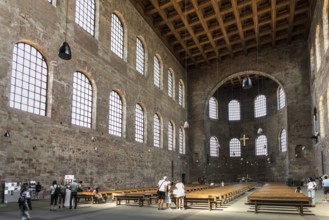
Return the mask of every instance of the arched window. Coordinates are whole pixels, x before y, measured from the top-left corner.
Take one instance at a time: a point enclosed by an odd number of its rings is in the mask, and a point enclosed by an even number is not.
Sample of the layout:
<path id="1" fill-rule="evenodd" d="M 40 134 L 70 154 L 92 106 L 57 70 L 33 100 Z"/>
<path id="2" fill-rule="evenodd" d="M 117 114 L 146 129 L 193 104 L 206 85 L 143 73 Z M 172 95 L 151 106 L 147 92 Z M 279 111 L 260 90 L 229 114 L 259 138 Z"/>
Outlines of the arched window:
<path id="1" fill-rule="evenodd" d="M 322 24 L 324 40 L 324 51 L 326 52 L 328 48 L 329 42 L 329 38 L 328 40 L 329 35 L 328 26 L 328 15 L 329 17 L 328 10 L 329 7 L 328 0 L 324 0 L 323 8 L 322 12 L 323 24 Z"/>
<path id="2" fill-rule="evenodd" d="M 325 114 L 324 110 L 325 104 L 324 105 L 324 100 L 323 96 L 321 96 L 319 102 L 319 117 L 320 133 L 320 137 L 322 137 L 322 139 L 325 135 L 325 127 L 324 114 Z"/>
<path id="3" fill-rule="evenodd" d="M 160 61 L 157 56 L 154 56 L 154 85 L 158 87 L 159 89 L 161 85 L 161 83 L 160 85 L 161 79 L 161 66 Z"/>
<path id="4" fill-rule="evenodd" d="M 138 38 L 137 37 L 136 44 L 136 69 L 140 74 L 144 75 L 145 56 L 145 53 L 144 46 L 140 39 Z"/>
<path id="5" fill-rule="evenodd" d="M 93 0 L 76 0 L 76 5 L 75 22 L 85 30 L 93 36 L 95 35 L 94 31 L 95 27 L 95 12 L 96 8 L 95 1 Z"/>
<path id="6" fill-rule="evenodd" d="M 213 157 L 218 157 L 219 155 L 219 149 L 218 151 L 219 144 L 218 139 L 216 137 L 212 136 L 210 139 L 210 156 Z"/>
<path id="7" fill-rule="evenodd" d="M 173 74 L 171 70 L 168 70 L 168 96 L 174 98 L 174 78 Z"/>
<path id="8" fill-rule="evenodd" d="M 286 99 L 285 94 L 282 88 L 283 87 L 278 87 L 277 93 L 277 97 L 278 103 L 277 101 L 278 109 L 279 110 L 285 107 L 286 103 Z"/>
<path id="9" fill-rule="evenodd" d="M 72 124 L 73 124 L 84 127 L 91 128 L 92 120 L 92 111 L 93 97 L 93 93 L 92 86 L 89 80 L 83 73 L 79 72 L 75 72 L 73 75 L 73 84 L 72 107 L 72 120 L 71 118 Z"/>
<path id="10" fill-rule="evenodd" d="M 144 143 L 144 111 L 140 104 L 136 104 L 135 111 L 135 141 L 137 142 Z"/>
<path id="11" fill-rule="evenodd" d="M 25 43 L 17 43 L 13 49 L 12 70 L 11 74 L 10 107 L 14 108 L 39 115 L 46 116 L 47 104 L 47 97 L 48 75 L 48 67 L 45 59 L 39 51 L 30 45 Z"/>
<path id="12" fill-rule="evenodd" d="M 236 138 L 232 138 L 229 143 L 230 151 L 230 157 L 241 157 L 241 142 Z"/>
<path id="13" fill-rule="evenodd" d="M 180 80 L 179 83 L 179 105 L 183 107 L 185 107 L 185 95 L 184 91 L 185 91 L 183 82 Z"/>
<path id="14" fill-rule="evenodd" d="M 215 97 L 211 97 L 209 100 L 209 118 L 212 119 L 218 119 L 218 103 L 216 98 Z"/>
<path id="15" fill-rule="evenodd" d="M 254 110 L 255 118 L 256 118 L 260 117 L 265 116 L 267 115 L 266 98 L 264 95 L 258 95 L 255 100 L 254 105 Z"/>
<path id="16" fill-rule="evenodd" d="M 169 122 L 168 125 L 168 150 L 173 151 L 175 150 L 174 143 L 174 127 L 172 122 Z"/>
<path id="17" fill-rule="evenodd" d="M 123 113 L 123 106 L 122 101 L 120 96 L 117 92 L 113 91 L 110 93 L 109 100 L 109 134 L 115 135 L 121 137 L 122 135 Z"/>
<path id="18" fill-rule="evenodd" d="M 268 155 L 267 139 L 265 135 L 260 135 L 256 140 L 256 156 L 257 156 L 266 155 L 264 156 Z"/>
<path id="19" fill-rule="evenodd" d="M 281 152 L 286 152 L 287 150 L 287 141 L 286 130 L 284 129 L 283 128 L 280 134 L 280 144 Z"/>
<path id="20" fill-rule="evenodd" d="M 153 140 L 154 144 L 153 142 L 154 147 L 159 147 L 160 149 L 161 143 L 161 129 L 160 116 L 159 118 L 158 114 L 154 114 L 154 120 L 153 133 L 154 135 Z"/>
<path id="21" fill-rule="evenodd" d="M 113 52 L 121 58 L 123 59 L 124 49 L 124 29 L 122 23 L 117 15 L 113 13 L 112 15 L 111 30 L 111 51 Z"/>
<path id="22" fill-rule="evenodd" d="M 327 101 L 326 99 L 327 103 L 326 102 L 327 105 L 327 110 L 328 108 L 327 113 L 327 123 L 329 123 L 329 84 L 328 82 L 327 89 Z"/>
<path id="23" fill-rule="evenodd" d="M 240 103 L 236 100 L 231 100 L 229 103 L 228 107 L 229 117 L 229 121 L 239 121 L 240 119 Z"/>
<path id="24" fill-rule="evenodd" d="M 320 48 L 321 50 L 320 44 L 321 46 L 320 41 L 320 28 L 319 23 L 316 28 L 315 45 L 316 49 L 315 47 L 316 57 L 316 70 L 319 71 L 321 65 L 321 61 L 322 57 L 321 58 L 321 53 Z"/>
<path id="25" fill-rule="evenodd" d="M 185 133 L 183 128 L 180 128 L 179 131 L 179 153 L 181 154 L 185 154 L 186 152 L 185 137 Z"/>

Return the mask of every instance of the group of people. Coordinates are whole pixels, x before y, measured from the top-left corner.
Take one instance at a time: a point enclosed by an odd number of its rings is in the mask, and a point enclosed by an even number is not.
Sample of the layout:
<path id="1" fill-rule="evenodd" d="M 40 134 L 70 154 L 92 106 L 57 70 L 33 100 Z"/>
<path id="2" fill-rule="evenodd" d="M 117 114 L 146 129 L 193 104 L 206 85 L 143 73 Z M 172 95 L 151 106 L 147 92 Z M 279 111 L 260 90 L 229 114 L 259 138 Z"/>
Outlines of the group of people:
<path id="1" fill-rule="evenodd" d="M 327 176 L 325 176 L 323 181 L 320 177 L 321 180 L 317 180 L 311 177 L 310 176 L 307 180 L 306 186 L 308 197 L 310 197 L 312 201 L 312 206 L 315 206 L 316 202 L 315 190 L 319 189 L 323 188 L 324 197 L 324 201 L 327 202 L 328 202 L 328 198 L 327 197 L 329 193 L 329 180 Z"/>
<path id="2" fill-rule="evenodd" d="M 185 186 L 179 178 L 177 181 L 175 185 L 174 184 L 174 183 L 168 180 L 167 176 L 164 176 L 158 183 L 158 210 L 164 210 L 163 206 L 165 202 L 166 203 L 166 207 L 167 209 L 171 209 L 171 205 L 172 201 L 171 200 L 171 196 L 174 195 L 176 199 L 176 205 L 177 209 L 184 210 L 184 208 Z"/>
<path id="3" fill-rule="evenodd" d="M 82 181 L 81 180 L 78 184 L 75 179 L 69 184 L 64 184 L 64 182 L 59 183 L 58 185 L 56 180 L 53 181 L 51 186 L 50 187 L 50 192 L 51 196 L 50 201 L 50 211 L 53 211 L 57 209 L 57 204 L 59 208 L 65 208 L 65 203 L 67 188 L 68 190 L 69 188 L 70 192 L 69 208 L 72 209 L 73 205 L 76 210 L 78 201 L 77 197 L 77 193 L 83 189 Z"/>

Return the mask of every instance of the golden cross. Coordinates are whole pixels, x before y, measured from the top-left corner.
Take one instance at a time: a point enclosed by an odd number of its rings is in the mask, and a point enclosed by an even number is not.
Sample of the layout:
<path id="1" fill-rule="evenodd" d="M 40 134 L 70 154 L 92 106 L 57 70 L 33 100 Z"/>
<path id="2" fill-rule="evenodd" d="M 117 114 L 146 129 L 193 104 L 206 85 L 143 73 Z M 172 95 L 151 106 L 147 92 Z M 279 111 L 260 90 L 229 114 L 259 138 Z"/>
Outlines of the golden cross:
<path id="1" fill-rule="evenodd" d="M 244 133 L 242 138 L 239 139 L 242 141 L 243 141 L 243 146 L 247 145 L 246 144 L 246 140 L 249 140 L 249 138 L 245 136 L 245 135 Z"/>

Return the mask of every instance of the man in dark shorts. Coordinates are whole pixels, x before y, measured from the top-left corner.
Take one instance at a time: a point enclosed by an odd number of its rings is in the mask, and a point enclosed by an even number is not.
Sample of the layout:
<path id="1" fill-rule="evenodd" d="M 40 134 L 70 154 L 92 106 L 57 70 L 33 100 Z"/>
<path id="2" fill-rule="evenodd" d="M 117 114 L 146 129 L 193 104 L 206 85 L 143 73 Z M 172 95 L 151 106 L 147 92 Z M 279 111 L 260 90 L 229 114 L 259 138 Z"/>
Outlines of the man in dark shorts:
<path id="1" fill-rule="evenodd" d="M 167 182 L 167 176 L 164 176 L 163 179 L 158 182 L 158 210 L 162 210 L 163 209 L 163 205 L 165 198 L 166 189 L 169 182 L 168 180 Z"/>

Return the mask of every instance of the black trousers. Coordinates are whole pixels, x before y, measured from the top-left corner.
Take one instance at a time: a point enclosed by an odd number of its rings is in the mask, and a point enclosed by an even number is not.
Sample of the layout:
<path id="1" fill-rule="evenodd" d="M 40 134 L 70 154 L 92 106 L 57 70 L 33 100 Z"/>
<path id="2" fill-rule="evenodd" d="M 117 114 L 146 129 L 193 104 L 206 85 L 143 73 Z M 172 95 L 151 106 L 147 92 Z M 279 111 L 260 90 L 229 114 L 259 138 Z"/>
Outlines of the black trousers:
<path id="1" fill-rule="evenodd" d="M 72 208 L 72 201 L 74 198 L 74 203 L 75 207 L 73 208 L 77 208 L 77 192 L 71 192 L 70 203 L 70 208 Z"/>

